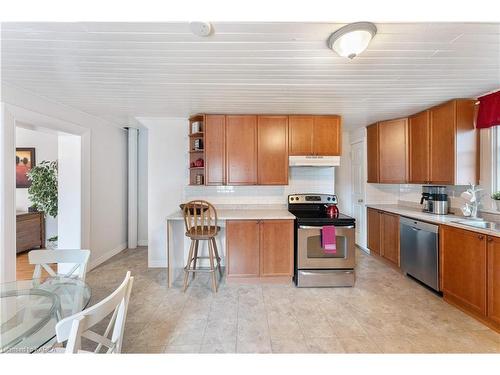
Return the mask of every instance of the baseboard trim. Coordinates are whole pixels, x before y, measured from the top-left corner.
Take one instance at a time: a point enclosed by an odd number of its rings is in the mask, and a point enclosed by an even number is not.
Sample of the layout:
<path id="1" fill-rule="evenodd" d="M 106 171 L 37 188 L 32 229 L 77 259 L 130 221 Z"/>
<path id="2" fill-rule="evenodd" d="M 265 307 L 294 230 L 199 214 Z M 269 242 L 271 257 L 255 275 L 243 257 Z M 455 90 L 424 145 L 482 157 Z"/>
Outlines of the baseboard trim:
<path id="1" fill-rule="evenodd" d="M 106 252 L 99 257 L 89 262 L 88 270 L 91 270 L 96 267 L 103 263 L 115 255 L 119 254 L 119 253 L 127 248 L 127 242 L 123 243 L 111 250 Z"/>
<path id="2" fill-rule="evenodd" d="M 148 240 L 138 240 L 138 246 L 148 246 Z"/>

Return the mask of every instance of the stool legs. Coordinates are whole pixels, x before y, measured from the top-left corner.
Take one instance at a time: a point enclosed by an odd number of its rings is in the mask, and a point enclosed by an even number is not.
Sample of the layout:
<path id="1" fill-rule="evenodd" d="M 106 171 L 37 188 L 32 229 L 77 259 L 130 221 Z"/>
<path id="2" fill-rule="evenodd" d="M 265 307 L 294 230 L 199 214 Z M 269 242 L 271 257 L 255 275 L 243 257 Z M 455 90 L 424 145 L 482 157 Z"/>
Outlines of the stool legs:
<path id="1" fill-rule="evenodd" d="M 218 251 L 216 241 L 214 236 L 211 240 L 212 242 L 214 251 L 218 266 L 220 278 L 222 279 L 223 275 L 222 274 L 221 263 L 221 259 L 218 253 Z"/>
<path id="2" fill-rule="evenodd" d="M 218 292 L 217 291 L 217 286 L 215 273 L 214 262 L 214 250 L 213 245 L 211 240 L 209 240 L 208 243 L 208 248 L 210 264 L 210 271 L 212 275 L 212 285 L 214 293 Z"/>
<path id="3" fill-rule="evenodd" d="M 193 270 L 196 270 L 198 255 L 199 240 L 195 240 L 194 256 L 193 265 Z M 196 272 L 193 272 L 193 276 L 192 278 L 194 281 L 196 274 Z"/>
<path id="4" fill-rule="evenodd" d="M 190 249 L 188 257 L 188 261 L 186 266 L 184 270 L 185 273 L 184 278 L 184 292 L 185 292 L 187 288 L 187 284 L 188 280 L 189 272 L 191 265 L 193 254 L 193 252 L 195 245 L 194 241 L 191 241 Z"/>

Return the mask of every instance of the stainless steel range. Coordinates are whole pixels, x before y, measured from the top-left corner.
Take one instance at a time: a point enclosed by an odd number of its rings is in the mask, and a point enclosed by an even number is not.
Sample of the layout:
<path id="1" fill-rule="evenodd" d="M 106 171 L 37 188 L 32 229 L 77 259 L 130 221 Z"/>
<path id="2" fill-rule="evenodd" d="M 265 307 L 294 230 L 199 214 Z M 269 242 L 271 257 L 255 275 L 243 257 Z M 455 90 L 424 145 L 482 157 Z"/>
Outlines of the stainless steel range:
<path id="1" fill-rule="evenodd" d="M 355 219 L 342 214 L 338 214 L 338 210 L 332 214 L 331 206 L 338 204 L 336 195 L 320 194 L 295 194 L 288 197 L 288 210 L 296 216 L 295 225 L 295 263 L 294 282 L 299 287 L 342 287 L 353 286 L 355 281 Z M 321 240 L 322 228 L 329 225 L 335 226 L 336 252 L 324 251 Z"/>

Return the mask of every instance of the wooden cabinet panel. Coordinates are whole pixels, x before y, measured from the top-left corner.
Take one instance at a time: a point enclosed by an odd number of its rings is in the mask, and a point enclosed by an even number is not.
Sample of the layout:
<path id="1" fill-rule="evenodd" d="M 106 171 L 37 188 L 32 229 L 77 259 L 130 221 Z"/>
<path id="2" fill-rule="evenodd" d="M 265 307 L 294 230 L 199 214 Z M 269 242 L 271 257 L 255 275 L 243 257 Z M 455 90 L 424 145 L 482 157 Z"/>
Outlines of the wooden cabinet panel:
<path id="1" fill-rule="evenodd" d="M 293 273 L 293 243 L 294 239 L 293 230 L 293 220 L 263 220 L 260 225 L 260 276 L 291 276 Z"/>
<path id="2" fill-rule="evenodd" d="M 228 220 L 226 223 L 226 235 L 227 267 L 227 276 L 252 277 L 259 276 L 260 261 L 259 258 L 259 241 L 260 237 L 259 232 L 259 221 L 255 220 Z"/>
<path id="3" fill-rule="evenodd" d="M 257 163 L 258 167 L 258 185 L 288 185 L 288 171 L 289 167 L 288 152 L 288 116 L 258 116 L 258 159 Z"/>
<path id="4" fill-rule="evenodd" d="M 455 101 L 451 101 L 430 109 L 430 179 L 432 183 L 447 184 L 454 184 L 455 174 L 455 107 Z"/>
<path id="5" fill-rule="evenodd" d="M 409 183 L 430 183 L 429 170 L 429 111 L 425 111 L 409 117 L 408 123 L 409 131 Z"/>
<path id="6" fill-rule="evenodd" d="M 445 297 L 452 297 L 453 300 L 471 311 L 482 315 L 486 315 L 486 272 L 487 268 L 486 247 L 486 236 L 475 232 L 454 228 L 447 226 L 443 226 L 441 233 L 441 240 L 440 252 L 441 250 L 442 287 Z"/>
<path id="7" fill-rule="evenodd" d="M 367 127 L 367 182 L 372 183 L 379 183 L 379 156 L 378 133 L 378 124 L 374 124 Z"/>
<path id="8" fill-rule="evenodd" d="M 476 100 L 464 99 L 458 99 L 456 102 L 456 120 L 455 129 L 456 133 L 455 142 L 455 168 L 454 185 L 465 185 L 472 182 L 478 184 L 479 182 L 479 131 L 475 129 L 476 105 Z"/>
<path id="9" fill-rule="evenodd" d="M 379 183 L 405 183 L 407 180 L 407 118 L 385 121 L 378 123 L 379 166 Z"/>
<path id="10" fill-rule="evenodd" d="M 341 156 L 341 120 L 339 116 L 314 116 L 313 131 L 313 154 L 321 156 Z"/>
<path id="11" fill-rule="evenodd" d="M 396 265 L 399 266 L 400 258 L 400 248 L 399 243 L 400 241 L 399 236 L 400 232 L 399 227 L 399 216 L 394 214 L 384 212 L 380 214 L 381 237 L 381 247 L 380 252 L 382 256 Z"/>
<path id="12" fill-rule="evenodd" d="M 499 325 L 500 325 L 500 238 L 494 237 L 488 237 L 487 253 L 488 271 L 488 296 L 487 294 L 488 302 L 488 306 L 487 313 L 489 318 Z"/>
<path id="13" fill-rule="evenodd" d="M 16 216 L 16 253 L 37 248 L 45 248 L 45 221 L 43 212 L 35 212 L 31 213 L 18 213 Z"/>
<path id="14" fill-rule="evenodd" d="M 367 211 L 368 235 L 367 237 L 368 247 L 370 251 L 380 256 L 380 242 L 381 238 L 380 237 L 381 233 L 380 220 L 381 213 L 377 210 L 368 207 Z"/>
<path id="15" fill-rule="evenodd" d="M 205 120 L 205 132 L 204 136 L 205 144 L 205 185 L 221 185 L 225 184 L 225 115 L 206 115 Z"/>
<path id="16" fill-rule="evenodd" d="M 257 183 L 257 120 L 256 116 L 232 115 L 226 117 L 226 149 L 227 181 L 227 185 L 253 185 Z"/>
<path id="17" fill-rule="evenodd" d="M 313 116 L 289 116 L 289 134 L 290 138 L 289 145 L 289 154 L 295 156 L 313 155 L 313 148 L 312 139 L 314 119 Z"/>

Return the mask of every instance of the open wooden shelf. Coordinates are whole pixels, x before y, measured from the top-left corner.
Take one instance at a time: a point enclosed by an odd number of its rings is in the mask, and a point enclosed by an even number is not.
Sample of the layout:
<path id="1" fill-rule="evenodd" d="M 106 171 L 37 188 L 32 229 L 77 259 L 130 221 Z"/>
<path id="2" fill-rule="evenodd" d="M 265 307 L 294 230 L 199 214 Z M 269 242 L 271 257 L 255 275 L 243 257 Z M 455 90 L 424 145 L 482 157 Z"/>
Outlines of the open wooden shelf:
<path id="1" fill-rule="evenodd" d="M 189 171 L 189 186 L 204 186 L 205 167 L 190 167 L 194 163 L 201 158 L 205 162 L 205 149 L 194 149 L 196 143 L 200 146 L 204 146 L 205 115 L 201 114 L 197 114 L 189 118 L 189 163 L 188 167 Z M 194 133 L 192 132 L 193 128 L 193 122 L 200 122 L 199 126 Z M 196 181 L 197 178 L 201 178 L 202 184 L 197 184 Z"/>
<path id="2" fill-rule="evenodd" d="M 189 137 L 196 138 L 204 138 L 204 132 L 197 132 L 199 133 L 195 133 L 189 134 Z"/>

